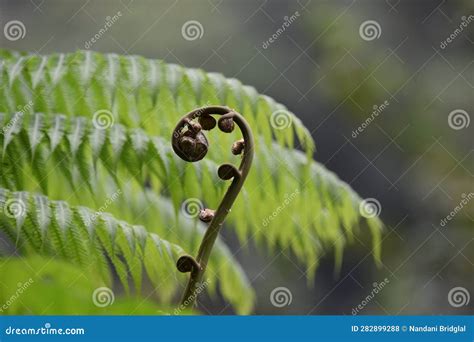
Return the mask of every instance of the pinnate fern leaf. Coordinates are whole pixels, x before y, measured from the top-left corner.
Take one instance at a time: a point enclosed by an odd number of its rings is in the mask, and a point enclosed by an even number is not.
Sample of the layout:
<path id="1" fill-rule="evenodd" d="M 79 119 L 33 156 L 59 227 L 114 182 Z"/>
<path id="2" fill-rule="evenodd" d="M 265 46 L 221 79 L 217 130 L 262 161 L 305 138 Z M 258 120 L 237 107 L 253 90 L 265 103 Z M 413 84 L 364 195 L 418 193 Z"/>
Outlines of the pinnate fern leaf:
<path id="1" fill-rule="evenodd" d="M 63 201 L 52 201 L 42 195 L 31 194 L 26 192 L 11 192 L 5 189 L 0 189 L 0 229 L 15 242 L 18 249 L 22 254 L 40 254 L 60 257 L 86 269 L 93 267 L 100 270 L 102 277 L 107 283 L 111 282 L 108 265 L 110 261 L 126 291 L 131 292 L 130 279 L 136 292 L 140 293 L 144 273 L 157 290 L 162 303 L 171 305 L 171 300 L 183 283 L 185 277 L 176 272 L 175 264 L 178 257 L 184 253 L 182 246 L 189 251 L 194 251 L 197 247 L 196 241 L 200 240 L 205 232 L 202 225 L 196 226 L 195 221 L 174 214 L 171 203 L 165 199 L 148 193 L 148 201 L 136 201 L 135 204 L 147 204 L 148 210 L 153 212 L 152 219 L 143 221 L 153 228 L 151 233 L 140 225 L 130 225 L 108 213 L 98 212 L 82 206 L 70 206 Z M 226 246 L 218 240 L 214 253 L 211 257 L 207 277 L 207 289 L 214 298 L 218 288 L 223 296 L 241 314 L 249 313 L 253 307 L 255 296 L 249 282 L 240 266 Z M 126 205 L 116 207 L 117 214 L 124 211 L 133 198 L 127 200 Z M 221 277 L 222 272 L 230 277 Z M 133 211 L 138 218 L 138 211 Z"/>
<path id="2" fill-rule="evenodd" d="M 359 207 L 361 200 L 350 187 L 317 162 L 308 163 L 305 155 L 299 151 L 289 150 L 273 142 L 268 149 L 262 140 L 260 152 L 255 159 L 255 165 L 247 181 L 243 195 L 236 204 L 233 215 L 228 219 L 237 227 L 237 232 L 242 241 L 246 241 L 250 235 L 272 248 L 278 245 L 289 248 L 312 269 L 317 265 L 315 261 L 325 249 L 336 248 L 336 255 L 340 255 L 346 242 L 351 240 L 360 218 Z M 61 185 L 60 176 L 79 194 L 83 190 L 77 184 L 83 184 L 91 191 L 90 182 L 94 182 L 94 195 L 98 193 L 105 175 L 111 176 L 119 187 L 133 178 L 142 186 L 148 181 L 155 190 L 173 199 L 175 209 L 179 209 L 182 202 L 191 198 L 201 198 L 212 207 L 226 188 L 226 183 L 217 177 L 217 164 L 211 160 L 205 160 L 200 164 L 183 163 L 173 152 L 164 138 L 150 136 L 140 129 L 128 129 L 118 123 L 106 130 L 97 128 L 91 121 L 77 120 L 85 118 L 52 116 L 44 121 L 43 129 L 36 133 L 38 142 L 37 147 L 45 152 L 41 155 L 50 157 L 41 160 L 41 164 L 49 165 L 50 177 L 56 179 L 55 186 Z M 7 156 L 13 159 L 17 150 L 30 151 L 31 145 L 25 137 L 30 135 L 31 125 L 14 116 L 6 121 L 15 121 L 17 129 L 2 143 Z M 47 179 L 42 171 L 16 173 L 5 176 L 4 185 L 15 183 L 18 190 L 33 175 L 38 186 Z M 379 245 L 380 234 L 378 218 L 370 218 L 375 247 Z M 72 146 L 80 146 L 86 152 L 80 159 L 71 157 L 78 148 Z M 14 169 L 24 169 L 28 164 L 33 166 L 31 153 L 25 153 L 25 165 Z M 143 209 L 138 209 L 129 219 L 144 216 Z M 37 117 L 45 114 L 33 114 L 30 121 L 37 122 Z M 286 230 L 280 228 L 281 219 L 287 222 Z M 119 214 L 132 207 L 133 203 L 119 210 Z M 154 221 L 150 220 L 142 223 L 149 228 Z M 63 151 L 59 157 L 53 158 L 57 151 Z M 61 157 L 61 167 L 54 167 Z M 144 188 L 127 193 L 140 193 Z M 285 162 L 277 161 L 281 155 Z M 16 149 L 8 148 L 15 143 Z M 290 214 L 298 211 L 297 217 Z M 81 133 L 77 134 L 79 123 Z M 249 217 L 240 221 L 239 217 Z M 376 249 L 375 257 L 380 257 Z M 58 190 L 63 191 L 63 185 Z"/>
<path id="3" fill-rule="evenodd" d="M 105 284 L 96 270 L 92 267 L 85 268 L 57 259 L 35 255 L 25 257 L 0 258 L 0 273 L 2 277 L 0 284 L 0 303 L 9 303 L 0 307 L 0 315 L 33 315 L 37 314 L 46 315 L 127 315 L 138 313 L 145 315 L 162 315 L 175 312 L 173 307 L 163 305 L 157 306 L 151 298 L 119 296 L 119 290 Z M 182 312 L 192 314 L 192 311 Z"/>
<path id="4" fill-rule="evenodd" d="M 1 78 L 4 94 L 11 100 L 0 103 L 0 112 L 14 112 L 20 110 L 27 112 L 62 113 L 66 115 L 82 115 L 91 119 L 98 110 L 109 110 L 115 119 L 127 127 L 139 127 L 154 135 L 167 136 L 173 129 L 176 119 L 193 108 L 207 104 L 224 104 L 237 110 L 245 115 L 255 133 L 263 136 L 267 144 L 271 143 L 272 136 L 277 137 L 280 142 L 290 148 L 294 146 L 295 134 L 303 148 L 310 153 L 314 150 L 314 144 L 308 131 L 297 117 L 271 98 L 260 94 L 253 87 L 242 85 L 237 79 L 228 79 L 218 73 L 206 73 L 202 70 L 185 68 L 174 64 L 167 64 L 159 60 L 151 60 L 136 56 L 105 55 L 88 51 L 80 51 L 75 53 L 44 56 L 23 54 L 3 53 L 4 66 L 2 70 Z M 276 120 L 277 114 L 282 114 L 290 126 L 283 131 Z"/>
<path id="5" fill-rule="evenodd" d="M 78 265 L 88 267 L 92 265 L 97 266 L 106 280 L 110 281 L 107 269 L 107 259 L 112 263 L 126 290 L 130 292 L 129 283 L 129 278 L 131 278 L 138 292 L 141 288 L 141 276 L 144 262 L 153 256 L 153 263 L 146 264 L 146 271 L 153 281 L 162 283 L 160 289 L 169 288 L 167 301 L 173 293 L 177 286 L 178 277 L 175 265 L 177 258 L 185 252 L 177 244 L 172 244 L 153 233 L 149 233 L 141 226 L 132 226 L 107 214 L 92 211 L 84 207 L 72 207 L 63 201 L 51 201 L 42 195 L 31 194 L 26 192 L 11 192 L 5 189 L 0 189 L 0 230 L 15 241 L 17 249 L 22 253 L 27 254 L 31 253 L 55 256 L 71 261 Z M 155 277 L 161 273 L 157 269 L 166 270 L 168 277 L 159 279 Z"/>
<path id="6" fill-rule="evenodd" d="M 300 121 L 282 105 L 233 79 L 228 79 L 221 75 L 134 56 L 82 52 L 44 56 L 0 50 L 0 57 L 3 62 L 0 67 L 0 113 L 2 157 L 0 185 L 15 192 L 7 196 L 28 197 L 27 203 L 42 208 L 33 226 L 28 218 L 9 221 L 8 230 L 15 241 L 29 241 L 28 250 L 56 253 L 79 264 L 87 263 L 92 255 L 104 264 L 103 250 L 127 289 L 130 277 L 137 288 L 141 287 L 142 274 L 146 272 L 152 280 L 166 277 L 168 269 L 158 267 L 149 260 L 167 255 L 157 242 L 164 241 L 141 228 L 125 224 L 124 219 L 144 226 L 191 251 L 196 249 L 204 228 L 194 223 L 194 229 L 169 229 L 171 220 L 175 220 L 171 227 L 188 227 L 190 223 L 182 224 L 181 203 L 191 198 L 201 199 L 210 208 L 217 205 L 227 185 L 217 177 L 217 169 L 233 141 L 239 138 L 236 133 L 216 136 L 216 131 L 209 132 L 209 141 L 220 141 L 211 147 L 207 157 L 199 163 L 185 163 L 176 157 L 169 147 L 169 138 L 176 122 L 183 114 L 196 107 L 219 103 L 234 108 L 245 116 L 257 137 L 255 164 L 229 219 L 241 241 L 246 242 L 250 237 L 271 249 L 288 248 L 307 266 L 311 277 L 322 253 L 334 249 L 337 266 L 341 262 L 343 247 L 360 231 L 359 222 L 366 221 L 373 238 L 374 256 L 379 259 L 382 222 L 377 218 L 362 218 L 359 212 L 360 198 L 350 187 L 321 165 L 311 160 L 314 147 L 310 134 Z M 224 281 L 220 288 L 226 298 L 242 312 L 250 309 L 254 297 L 244 275 L 226 247 L 220 242 L 209 269 L 236 281 Z M 91 211 L 79 206 L 84 203 L 99 206 L 103 197 L 118 188 L 134 188 L 107 208 L 117 219 L 101 213 L 99 227 L 90 224 Z M 77 206 L 26 193 L 21 191 L 39 191 Z M 160 211 L 160 220 L 168 222 L 156 226 L 156 217 L 149 213 L 163 207 L 163 203 L 171 209 Z M 92 245 L 79 239 L 86 233 L 94 237 Z M 164 297 L 170 297 L 176 286 L 176 282 L 166 289 Z M 71 190 L 71 197 L 64 198 L 65 189 Z M 294 150 L 298 145 L 304 152 Z M 166 213 L 174 212 L 171 219 Z M 172 205 L 164 197 L 171 198 Z M 76 225 L 82 229 L 70 229 Z"/>

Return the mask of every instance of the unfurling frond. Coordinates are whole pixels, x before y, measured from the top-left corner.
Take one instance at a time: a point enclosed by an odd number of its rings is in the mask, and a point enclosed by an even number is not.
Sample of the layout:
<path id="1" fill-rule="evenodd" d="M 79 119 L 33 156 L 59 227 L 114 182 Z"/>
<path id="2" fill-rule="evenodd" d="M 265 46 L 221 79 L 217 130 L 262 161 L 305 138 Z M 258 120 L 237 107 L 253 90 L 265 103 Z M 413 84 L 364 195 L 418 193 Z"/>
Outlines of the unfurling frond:
<path id="1" fill-rule="evenodd" d="M 144 274 L 149 277 L 163 302 L 168 302 L 180 286 L 175 264 L 182 247 L 191 254 L 195 253 L 205 228 L 183 216 L 183 205 L 200 198 L 199 207 L 215 209 L 228 184 L 218 176 L 218 166 L 225 162 L 237 165 L 245 146 L 236 132 L 217 136 L 215 130 L 205 134 L 210 141 L 219 141 L 208 152 L 204 140 L 183 138 L 182 145 L 192 150 L 196 162 L 206 149 L 206 158 L 194 163 L 185 163 L 172 152 L 170 140 L 175 123 L 184 114 L 196 108 L 213 105 L 227 106 L 242 114 L 255 135 L 255 157 L 252 169 L 227 221 L 234 229 L 241 242 L 247 244 L 248 238 L 270 249 L 289 248 L 307 268 L 311 277 L 323 253 L 334 250 L 338 267 L 341 262 L 344 245 L 369 230 L 373 240 L 374 257 L 379 260 L 382 223 L 377 217 L 366 218 L 359 210 L 362 200 L 350 187 L 322 165 L 312 160 L 314 145 L 310 134 L 298 118 L 281 104 L 234 79 L 228 79 L 221 75 L 140 57 L 79 51 L 75 53 L 44 56 L 0 50 L 0 140 L 1 156 L 0 183 L 2 203 L 24 203 L 25 215 L 16 217 L 16 211 L 0 211 L 0 230 L 6 232 L 24 255 L 31 252 L 58 256 L 82 266 L 95 263 L 106 282 L 110 278 L 108 264 L 112 264 L 124 287 L 128 290 L 131 280 L 139 292 Z M 241 313 L 249 313 L 255 298 L 246 276 L 225 244 L 219 239 L 209 261 L 208 292 L 217 293 L 216 289 Z M 229 123 L 200 118 L 199 123 L 205 131 L 217 125 L 224 131 L 232 131 Z M 101 206 L 110 194 L 123 190 L 126 195 L 116 197 L 103 211 Z"/>
<path id="2" fill-rule="evenodd" d="M 0 135 L 0 143 L 3 147 L 5 160 L 11 160 L 0 181 L 6 187 L 21 190 L 24 183 L 35 179 L 34 183 L 46 192 L 51 190 L 44 184 L 52 184 L 62 192 L 67 185 L 80 196 L 84 189 L 94 189 L 94 194 L 98 193 L 105 173 L 121 187 L 132 178 L 140 185 L 149 184 L 157 191 L 173 199 L 176 211 L 187 199 L 200 198 L 213 207 L 217 198 L 225 191 L 226 183 L 218 177 L 216 162 L 206 159 L 200 163 L 186 164 L 176 156 L 163 138 L 150 136 L 140 129 L 129 129 L 117 123 L 105 131 L 82 117 L 46 116 L 42 114 L 34 114 L 29 117 L 29 122 L 16 114 L 2 120 L 11 123 L 2 141 Z M 229 219 L 237 227 L 237 233 L 244 243 L 250 236 L 272 248 L 278 245 L 290 248 L 312 271 L 317 265 L 317 260 L 324 250 L 335 248 L 336 255 L 340 256 L 346 241 L 351 239 L 360 219 L 359 206 L 362 201 L 350 187 L 317 162 L 308 163 L 305 155 L 299 151 L 289 150 L 274 143 L 267 147 L 261 140 L 259 152 L 255 157 L 255 166 L 248 178 L 243 195 L 237 202 Z M 381 222 L 376 218 L 368 218 L 376 248 L 379 244 Z M 132 219 L 148 216 L 140 208 L 127 218 Z M 116 213 L 123 216 L 122 211 L 134 207 L 132 203 Z M 81 133 L 73 144 L 71 140 L 79 129 Z M 153 224 L 153 219 L 142 223 L 147 227 Z M 285 221 L 286 229 L 281 229 L 280 221 Z M 36 122 L 41 122 L 40 129 L 36 131 Z M 379 251 L 375 249 L 375 257 L 379 258 Z M 134 197 L 132 190 L 126 196 Z M 246 216 L 246 220 L 238 219 Z"/>

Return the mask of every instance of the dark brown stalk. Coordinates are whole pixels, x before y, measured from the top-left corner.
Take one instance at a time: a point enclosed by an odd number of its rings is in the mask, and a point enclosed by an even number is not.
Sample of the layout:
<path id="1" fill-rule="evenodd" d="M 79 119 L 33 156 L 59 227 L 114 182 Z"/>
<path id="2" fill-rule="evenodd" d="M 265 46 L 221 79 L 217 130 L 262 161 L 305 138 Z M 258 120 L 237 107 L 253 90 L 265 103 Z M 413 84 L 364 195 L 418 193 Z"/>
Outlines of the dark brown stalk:
<path id="1" fill-rule="evenodd" d="M 185 161 L 194 162 L 203 159 L 208 149 L 208 142 L 202 131 L 213 129 L 216 125 L 216 121 L 211 115 L 220 115 L 217 125 L 221 131 L 229 133 L 234 129 L 234 123 L 241 129 L 243 140 L 236 141 L 232 148 L 232 153 L 237 154 L 243 153 L 243 157 L 238 170 L 235 166 L 228 164 L 221 165 L 218 170 L 219 177 L 224 180 L 233 179 L 220 204 L 216 210 L 204 209 L 201 213 L 200 217 L 203 222 L 210 222 L 202 241 L 196 259 L 188 255 L 181 257 L 176 264 L 180 272 L 190 272 L 190 277 L 181 301 L 181 309 L 194 306 L 197 295 L 196 289 L 200 286 L 213 246 L 226 217 L 243 185 L 251 167 L 254 151 L 254 141 L 250 127 L 242 115 L 227 107 L 219 106 L 209 106 L 193 110 L 184 116 L 178 123 L 173 133 L 172 144 L 175 153 Z"/>

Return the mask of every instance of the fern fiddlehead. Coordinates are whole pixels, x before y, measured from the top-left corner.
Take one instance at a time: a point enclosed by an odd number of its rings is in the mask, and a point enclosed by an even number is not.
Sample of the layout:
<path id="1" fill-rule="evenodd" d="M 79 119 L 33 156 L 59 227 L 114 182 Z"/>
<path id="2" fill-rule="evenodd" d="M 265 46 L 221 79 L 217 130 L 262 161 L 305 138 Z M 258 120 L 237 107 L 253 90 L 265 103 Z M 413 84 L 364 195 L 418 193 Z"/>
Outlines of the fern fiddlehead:
<path id="1" fill-rule="evenodd" d="M 173 132 L 172 141 L 172 147 L 176 154 L 184 160 L 190 162 L 195 162 L 204 158 L 209 148 L 209 144 L 202 130 L 212 130 L 217 125 L 221 131 L 228 133 L 232 132 L 236 124 L 241 131 L 243 139 L 237 141 L 232 145 L 231 150 L 234 155 L 243 154 L 239 169 L 230 164 L 223 164 L 218 169 L 219 178 L 232 181 L 220 204 L 216 210 L 206 209 L 201 210 L 199 217 L 201 221 L 210 223 L 203 238 L 196 259 L 186 254 L 177 260 L 177 267 L 180 272 L 186 273 L 190 272 L 190 277 L 181 301 L 181 307 L 185 308 L 194 305 L 197 296 L 196 289 L 201 282 L 215 241 L 226 217 L 243 185 L 250 170 L 254 152 L 254 144 L 252 132 L 248 124 L 242 115 L 227 107 L 221 106 L 208 106 L 193 110 L 184 116 L 178 123 Z M 221 115 L 217 123 L 213 115 Z"/>

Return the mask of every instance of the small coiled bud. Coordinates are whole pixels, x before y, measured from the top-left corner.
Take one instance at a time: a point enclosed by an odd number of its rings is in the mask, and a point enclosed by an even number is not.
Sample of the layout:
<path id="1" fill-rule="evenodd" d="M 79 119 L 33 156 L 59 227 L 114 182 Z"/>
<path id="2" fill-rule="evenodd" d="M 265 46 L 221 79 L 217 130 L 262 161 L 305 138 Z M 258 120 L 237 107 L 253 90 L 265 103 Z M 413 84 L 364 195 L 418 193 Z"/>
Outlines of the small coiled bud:
<path id="1" fill-rule="evenodd" d="M 188 121 L 187 126 L 189 130 L 189 132 L 191 132 L 195 134 L 199 133 L 202 129 L 202 127 L 200 123 L 193 121 Z"/>
<path id="2" fill-rule="evenodd" d="M 195 162 L 200 160 L 204 158 L 207 153 L 209 146 L 207 139 L 201 131 L 197 133 L 191 130 L 188 130 L 179 138 L 178 143 L 178 148 L 181 153 L 180 156 L 185 160 L 191 162 Z"/>
<path id="3" fill-rule="evenodd" d="M 215 212 L 214 210 L 206 208 L 206 209 L 201 210 L 199 214 L 199 219 L 203 222 L 210 222 L 214 218 Z"/>
<path id="4" fill-rule="evenodd" d="M 222 164 L 218 169 L 218 176 L 223 180 L 227 180 L 231 179 L 236 176 L 238 176 L 240 175 L 240 171 L 233 165 L 229 164 Z"/>
<path id="5" fill-rule="evenodd" d="M 177 268 L 180 272 L 185 273 L 191 272 L 200 269 L 200 266 L 194 258 L 188 255 L 183 255 L 178 259 L 177 264 Z"/>
<path id="6" fill-rule="evenodd" d="M 242 152 L 245 146 L 244 139 L 241 139 L 233 143 L 231 150 L 234 155 L 240 155 Z"/>
<path id="7" fill-rule="evenodd" d="M 216 121 L 212 116 L 208 115 L 204 115 L 200 117 L 199 118 L 199 122 L 202 127 L 202 129 L 206 130 L 210 130 L 214 128 L 216 125 Z"/>
<path id="8" fill-rule="evenodd" d="M 232 132 L 234 129 L 234 121 L 232 118 L 224 117 L 224 116 L 220 118 L 218 122 L 218 126 L 221 131 L 228 133 Z"/>

